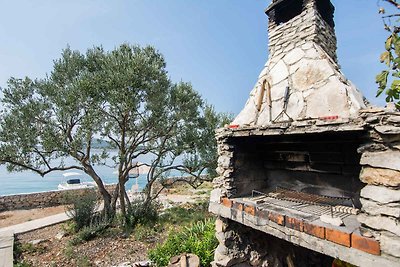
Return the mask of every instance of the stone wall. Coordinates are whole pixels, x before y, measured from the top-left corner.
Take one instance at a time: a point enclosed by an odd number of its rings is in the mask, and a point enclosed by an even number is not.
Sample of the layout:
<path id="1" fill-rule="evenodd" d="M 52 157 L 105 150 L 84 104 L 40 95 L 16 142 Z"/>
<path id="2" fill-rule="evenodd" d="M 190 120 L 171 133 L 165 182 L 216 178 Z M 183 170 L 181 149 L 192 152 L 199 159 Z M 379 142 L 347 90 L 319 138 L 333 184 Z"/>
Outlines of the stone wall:
<path id="1" fill-rule="evenodd" d="M 219 244 L 215 252 L 215 257 L 212 266 L 239 266 L 243 267 L 258 266 L 266 267 L 271 266 L 330 266 L 333 260 L 332 258 L 313 251 L 308 250 L 297 246 L 293 246 L 288 242 L 279 239 L 231 220 L 221 217 L 216 220 L 216 234 Z"/>
<path id="2" fill-rule="evenodd" d="M 334 29 L 326 23 L 316 9 L 315 1 L 310 0 L 302 13 L 285 23 L 269 29 L 269 57 L 267 62 L 260 74 L 247 102 L 242 110 L 232 123 L 238 125 L 266 125 L 276 122 L 334 116 L 341 118 L 355 118 L 358 114 L 358 110 L 366 108 L 366 101 L 359 91 L 341 72 L 336 60 L 336 40 Z"/>
<path id="3" fill-rule="evenodd" d="M 74 190 L 61 190 L 44 192 L 34 193 L 20 194 L 14 195 L 0 196 L 0 211 L 40 208 L 49 207 L 60 205 L 67 204 L 66 197 L 71 194 L 82 195 L 86 193 L 89 189 L 76 189 Z M 107 185 L 106 188 L 110 193 L 115 189 L 116 185 Z"/>
<path id="4" fill-rule="evenodd" d="M 400 257 L 400 113 L 382 109 L 377 108 L 363 111 L 359 114 L 368 124 L 370 132 L 370 142 L 359 148 L 359 152 L 363 154 L 361 160 L 362 170 L 360 176 L 360 180 L 367 184 L 361 191 L 361 200 L 363 212 L 358 216 L 358 220 L 363 224 L 362 233 L 367 236 L 373 236 L 380 241 L 382 252 L 396 257 Z"/>
<path id="5" fill-rule="evenodd" d="M 283 54 L 292 50 L 296 47 L 300 47 L 308 42 L 314 42 L 320 45 L 333 61 L 336 62 L 336 55 L 337 43 L 335 33 L 333 28 L 325 22 L 317 10 L 315 0 L 307 1 L 302 13 L 284 24 L 276 25 L 270 21 L 269 34 L 269 58 L 276 58 Z"/>

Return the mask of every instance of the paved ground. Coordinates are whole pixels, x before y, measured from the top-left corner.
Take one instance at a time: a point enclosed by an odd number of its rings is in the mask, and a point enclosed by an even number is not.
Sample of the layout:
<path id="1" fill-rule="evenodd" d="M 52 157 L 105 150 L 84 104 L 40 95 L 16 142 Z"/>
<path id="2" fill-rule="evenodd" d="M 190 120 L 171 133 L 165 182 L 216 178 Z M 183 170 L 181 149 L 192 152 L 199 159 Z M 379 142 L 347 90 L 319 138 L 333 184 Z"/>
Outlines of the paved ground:
<path id="1" fill-rule="evenodd" d="M 18 234 L 23 233 L 42 228 L 69 220 L 70 219 L 64 212 L 58 214 L 39 219 L 34 220 L 27 222 L 11 226 L 2 228 L 0 228 L 0 267 L 13 267 L 13 252 L 14 234 Z"/>
<path id="2" fill-rule="evenodd" d="M 12 232 L 4 232 L 0 234 L 0 267 L 12 267 L 13 265 L 13 246 L 14 236 Z"/>

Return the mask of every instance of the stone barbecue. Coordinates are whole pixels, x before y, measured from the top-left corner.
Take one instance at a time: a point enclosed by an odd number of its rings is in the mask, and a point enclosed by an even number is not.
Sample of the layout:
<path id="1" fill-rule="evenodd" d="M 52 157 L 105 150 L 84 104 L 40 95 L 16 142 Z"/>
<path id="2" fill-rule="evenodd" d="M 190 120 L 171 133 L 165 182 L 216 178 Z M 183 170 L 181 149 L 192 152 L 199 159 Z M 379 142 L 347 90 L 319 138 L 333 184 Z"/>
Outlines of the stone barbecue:
<path id="1" fill-rule="evenodd" d="M 269 58 L 244 108 L 231 124 L 216 131 L 219 155 L 217 171 L 220 177 L 215 178 L 209 210 L 218 215 L 216 226 L 219 245 L 215 253 L 214 266 L 334 266 L 342 261 L 358 266 L 400 266 L 400 113 L 393 108 L 373 108 L 353 84 L 341 72 L 337 61 L 334 25 L 334 8 L 329 0 L 273 0 L 266 12 L 269 18 Z"/>

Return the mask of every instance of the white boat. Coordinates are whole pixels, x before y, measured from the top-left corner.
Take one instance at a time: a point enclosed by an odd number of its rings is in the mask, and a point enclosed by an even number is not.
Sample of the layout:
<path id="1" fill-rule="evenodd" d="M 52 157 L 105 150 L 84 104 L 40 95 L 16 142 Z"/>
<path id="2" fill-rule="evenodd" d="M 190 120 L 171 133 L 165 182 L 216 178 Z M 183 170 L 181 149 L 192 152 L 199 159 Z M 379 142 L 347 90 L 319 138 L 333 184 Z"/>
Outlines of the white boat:
<path id="1" fill-rule="evenodd" d="M 82 174 L 75 172 L 68 172 L 63 174 L 64 177 L 67 178 L 66 182 L 58 184 L 58 189 L 61 190 L 80 189 L 90 188 L 93 188 L 97 185 L 93 182 L 82 182 L 80 178 L 82 175 Z"/>

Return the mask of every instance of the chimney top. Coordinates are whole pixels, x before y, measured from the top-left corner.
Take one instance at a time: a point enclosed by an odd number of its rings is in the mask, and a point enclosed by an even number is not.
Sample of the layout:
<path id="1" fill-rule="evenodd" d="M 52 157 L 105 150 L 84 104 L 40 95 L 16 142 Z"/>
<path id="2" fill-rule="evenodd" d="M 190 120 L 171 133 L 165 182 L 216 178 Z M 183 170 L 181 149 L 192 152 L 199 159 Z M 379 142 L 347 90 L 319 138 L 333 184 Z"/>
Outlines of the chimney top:
<path id="1" fill-rule="evenodd" d="M 358 117 L 358 110 L 366 107 L 367 103 L 362 95 L 357 89 L 341 72 L 337 63 L 336 48 L 336 39 L 333 18 L 334 7 L 329 0 L 274 0 L 266 11 L 269 18 L 268 32 L 269 36 L 269 58 L 256 83 L 244 108 L 231 124 L 238 125 L 265 125 L 288 121 L 302 121 L 323 118 L 339 118 L 343 121 L 350 118 Z"/>
<path id="2" fill-rule="evenodd" d="M 304 41 L 309 42 L 314 42 L 320 45 L 335 63 L 337 59 L 336 52 L 336 38 L 334 28 L 334 7 L 329 0 L 274 0 L 269 7 L 265 11 L 269 18 L 269 38 L 270 42 L 269 47 L 270 54 L 273 55 L 276 48 L 285 47 L 291 45 L 297 46 Z"/>

